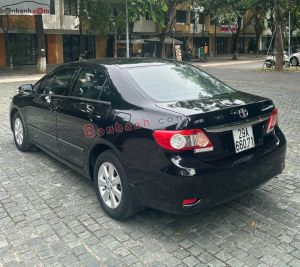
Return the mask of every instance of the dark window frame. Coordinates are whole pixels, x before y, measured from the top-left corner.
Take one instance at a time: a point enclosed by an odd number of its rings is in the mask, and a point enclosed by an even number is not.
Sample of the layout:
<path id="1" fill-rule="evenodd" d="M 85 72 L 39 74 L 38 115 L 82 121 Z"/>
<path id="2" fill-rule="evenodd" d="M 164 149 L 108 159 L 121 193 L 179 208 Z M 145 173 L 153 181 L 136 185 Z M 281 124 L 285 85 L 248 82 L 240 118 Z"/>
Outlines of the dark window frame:
<path id="1" fill-rule="evenodd" d="M 63 1 L 64 7 L 64 15 L 73 16 L 77 16 L 78 14 L 78 1 L 76 0 L 65 0 Z"/>
<path id="2" fill-rule="evenodd" d="M 55 0 L 50 0 L 50 14 L 53 15 L 55 14 Z"/>
<path id="3" fill-rule="evenodd" d="M 71 85 L 67 96 L 70 97 L 78 99 L 95 100 L 101 100 L 101 96 L 103 91 L 103 88 L 108 84 L 109 78 L 108 74 L 104 71 L 100 69 L 87 67 L 82 67 L 76 72 L 76 76 L 75 76 Z M 96 71 L 103 73 L 105 76 L 105 80 L 102 86 L 102 90 L 100 91 L 98 96 L 97 99 L 72 95 L 71 94 L 74 89 L 80 75 L 80 74 L 83 70 L 87 70 Z M 102 101 L 105 102 L 107 101 Z"/>
<path id="4" fill-rule="evenodd" d="M 40 81 L 38 82 L 37 86 L 35 85 L 37 87 L 35 90 L 35 94 L 38 95 L 50 95 L 48 92 L 48 94 L 42 93 L 40 92 L 41 88 L 46 81 L 51 78 L 58 73 L 62 71 L 72 70 L 73 72 L 72 76 L 71 76 L 68 84 L 65 89 L 65 91 L 61 94 L 51 94 L 51 95 L 56 96 L 56 95 L 61 96 L 63 96 L 69 91 L 70 87 L 73 83 L 73 81 L 74 77 L 78 70 L 77 71 L 77 67 L 73 66 L 75 67 L 71 67 L 61 68 L 56 70 L 48 75 Z"/>
<path id="5" fill-rule="evenodd" d="M 176 10 L 176 23 L 187 23 L 187 11 L 185 10 Z"/>

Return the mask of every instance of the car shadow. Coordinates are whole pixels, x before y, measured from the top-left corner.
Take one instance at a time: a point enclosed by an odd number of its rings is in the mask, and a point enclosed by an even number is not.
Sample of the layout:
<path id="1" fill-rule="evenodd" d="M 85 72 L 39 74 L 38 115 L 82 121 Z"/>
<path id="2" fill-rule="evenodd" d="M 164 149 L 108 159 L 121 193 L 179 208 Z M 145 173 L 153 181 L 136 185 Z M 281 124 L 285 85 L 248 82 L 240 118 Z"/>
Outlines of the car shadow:
<path id="1" fill-rule="evenodd" d="M 68 216 L 74 217 L 79 216 L 86 216 L 86 213 L 97 221 L 110 225 L 112 228 L 127 234 L 133 235 L 136 239 L 143 238 L 157 240 L 161 242 L 180 242 L 186 239 L 191 240 L 202 246 L 208 243 L 211 245 L 224 242 L 234 243 L 238 242 L 243 235 L 248 238 L 255 238 L 258 234 L 262 234 L 262 230 L 273 231 L 268 228 L 271 220 L 279 221 L 286 215 L 285 211 L 278 207 L 276 199 L 273 194 L 267 191 L 269 185 L 265 185 L 251 193 L 223 205 L 191 215 L 174 215 L 154 210 L 149 208 L 139 211 L 134 215 L 124 221 L 116 221 L 107 216 L 98 203 L 94 189 L 93 182 L 41 151 L 42 152 L 29 152 L 35 154 L 37 158 L 42 158 L 41 161 L 47 164 L 47 168 L 53 169 L 53 182 L 50 177 L 49 183 L 59 183 L 60 187 L 51 189 L 50 192 L 59 196 L 59 189 L 63 192 L 71 185 L 68 195 L 61 195 L 59 202 L 63 205 L 71 201 L 67 209 Z M 80 199 L 73 200 L 72 197 L 78 195 Z M 60 172 L 60 176 L 56 177 L 56 172 Z M 103 226 L 100 225 L 98 231 Z M 108 228 L 106 233 L 110 233 Z"/>

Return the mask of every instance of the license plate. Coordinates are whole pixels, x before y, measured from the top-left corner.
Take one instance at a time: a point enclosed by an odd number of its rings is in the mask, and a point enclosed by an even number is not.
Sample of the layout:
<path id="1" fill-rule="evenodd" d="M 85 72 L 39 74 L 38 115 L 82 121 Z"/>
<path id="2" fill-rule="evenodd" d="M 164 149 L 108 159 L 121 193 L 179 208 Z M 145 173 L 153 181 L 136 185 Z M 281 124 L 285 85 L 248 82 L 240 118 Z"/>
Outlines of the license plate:
<path id="1" fill-rule="evenodd" d="M 245 126 L 247 127 L 242 127 L 232 130 L 233 134 L 233 135 L 235 150 L 236 153 L 240 153 L 241 152 L 252 148 L 255 147 L 255 143 L 254 139 L 252 126 Z"/>

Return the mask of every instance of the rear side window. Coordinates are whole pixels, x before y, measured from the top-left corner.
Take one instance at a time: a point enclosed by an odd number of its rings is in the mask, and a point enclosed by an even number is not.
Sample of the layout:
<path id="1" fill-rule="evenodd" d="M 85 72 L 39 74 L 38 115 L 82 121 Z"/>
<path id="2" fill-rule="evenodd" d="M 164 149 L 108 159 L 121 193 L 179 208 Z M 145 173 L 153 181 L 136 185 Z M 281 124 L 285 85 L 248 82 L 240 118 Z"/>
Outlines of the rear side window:
<path id="1" fill-rule="evenodd" d="M 98 99 L 100 94 L 103 89 L 103 87 L 105 84 L 107 77 L 105 73 L 101 71 L 92 69 L 82 69 L 79 74 L 75 82 L 72 90 L 70 94 L 72 96 L 85 98 L 92 99 Z"/>
<path id="2" fill-rule="evenodd" d="M 173 64 L 166 64 L 154 66 L 149 66 L 127 69 L 128 73 L 141 90 L 143 91 L 152 98 L 157 101 L 181 101 L 212 97 L 216 95 L 224 94 L 233 92 L 234 90 L 218 80 L 196 68 L 191 66 L 178 63 Z"/>
<path id="3" fill-rule="evenodd" d="M 46 94 L 63 95 L 68 88 L 73 75 L 75 71 L 75 68 L 65 68 L 67 69 L 62 69 L 52 74 L 44 80 L 42 81 L 40 86 L 38 90 L 38 94 Z"/>

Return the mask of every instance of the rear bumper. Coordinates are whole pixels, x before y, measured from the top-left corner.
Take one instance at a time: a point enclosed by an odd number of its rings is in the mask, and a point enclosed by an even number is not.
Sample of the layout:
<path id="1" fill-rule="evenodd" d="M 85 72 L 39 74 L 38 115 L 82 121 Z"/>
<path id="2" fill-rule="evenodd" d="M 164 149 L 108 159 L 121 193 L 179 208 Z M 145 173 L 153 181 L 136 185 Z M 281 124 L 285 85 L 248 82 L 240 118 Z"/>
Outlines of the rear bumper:
<path id="1" fill-rule="evenodd" d="M 136 195 L 137 199 L 142 206 L 149 207 L 170 213 L 181 214 L 194 213 L 206 208 L 210 208 L 227 202 L 251 191 L 255 189 L 273 177 L 281 173 L 285 167 L 286 141 L 282 132 L 278 129 L 274 137 L 277 141 L 271 146 L 260 151 L 256 151 L 256 155 L 252 157 L 246 156 L 247 160 L 243 162 L 236 162 L 230 165 L 226 164 L 213 165 L 203 164 L 198 168 L 183 168 L 174 163 L 158 172 L 148 170 L 150 169 L 156 170 L 156 166 L 152 166 L 150 158 L 148 166 L 143 169 L 140 168 L 128 169 Z M 191 198 L 198 198 L 202 200 L 192 206 L 182 206 L 182 200 Z"/>

